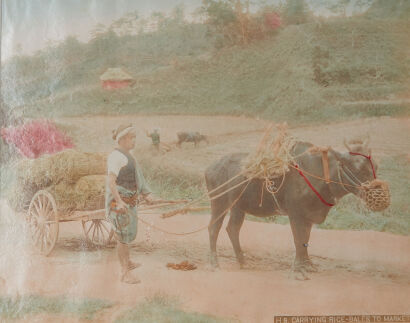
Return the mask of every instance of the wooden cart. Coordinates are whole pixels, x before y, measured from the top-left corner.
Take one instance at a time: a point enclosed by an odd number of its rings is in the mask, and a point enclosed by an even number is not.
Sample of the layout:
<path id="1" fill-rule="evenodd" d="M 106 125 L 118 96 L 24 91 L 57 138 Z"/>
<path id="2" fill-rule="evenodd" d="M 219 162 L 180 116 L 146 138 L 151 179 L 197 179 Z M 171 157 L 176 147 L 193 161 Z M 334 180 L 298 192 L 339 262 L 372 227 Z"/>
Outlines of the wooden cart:
<path id="1" fill-rule="evenodd" d="M 87 242 L 99 246 L 108 245 L 111 241 L 114 233 L 109 222 L 105 218 L 105 209 L 89 211 L 75 211 L 69 214 L 62 214 L 58 209 L 54 198 L 51 193 L 45 190 L 40 190 L 33 196 L 26 214 L 26 218 L 32 241 L 34 246 L 41 254 L 46 256 L 50 254 L 53 249 L 58 238 L 59 230 L 59 222 L 78 221 L 82 221 L 82 226 Z"/>

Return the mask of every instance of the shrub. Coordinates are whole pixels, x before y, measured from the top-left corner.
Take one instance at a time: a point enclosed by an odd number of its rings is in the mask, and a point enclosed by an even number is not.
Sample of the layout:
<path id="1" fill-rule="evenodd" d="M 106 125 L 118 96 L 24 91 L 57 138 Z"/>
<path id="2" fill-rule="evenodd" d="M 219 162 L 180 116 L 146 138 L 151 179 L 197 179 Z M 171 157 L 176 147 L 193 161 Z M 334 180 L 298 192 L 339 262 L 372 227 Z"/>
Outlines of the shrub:
<path id="1" fill-rule="evenodd" d="M 20 126 L 2 128 L 0 134 L 4 141 L 9 144 L 13 144 L 17 149 L 21 155 L 30 158 L 36 158 L 44 154 L 52 154 L 68 148 L 73 148 L 72 140 L 58 129 L 55 124 L 47 120 L 33 120 L 35 121 L 28 122 Z"/>

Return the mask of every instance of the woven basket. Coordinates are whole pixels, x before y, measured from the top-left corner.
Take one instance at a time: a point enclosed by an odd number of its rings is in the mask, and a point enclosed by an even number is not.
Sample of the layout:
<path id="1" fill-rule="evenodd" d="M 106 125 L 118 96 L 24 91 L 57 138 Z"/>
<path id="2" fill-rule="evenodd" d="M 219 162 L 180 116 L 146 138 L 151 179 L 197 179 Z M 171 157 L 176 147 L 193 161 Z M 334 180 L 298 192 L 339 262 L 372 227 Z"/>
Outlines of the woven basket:
<path id="1" fill-rule="evenodd" d="M 385 210 L 391 203 L 390 194 L 388 183 L 380 180 L 372 180 L 374 181 L 362 184 L 363 191 L 362 192 L 362 199 L 365 201 L 366 205 L 371 211 L 378 212 Z"/>

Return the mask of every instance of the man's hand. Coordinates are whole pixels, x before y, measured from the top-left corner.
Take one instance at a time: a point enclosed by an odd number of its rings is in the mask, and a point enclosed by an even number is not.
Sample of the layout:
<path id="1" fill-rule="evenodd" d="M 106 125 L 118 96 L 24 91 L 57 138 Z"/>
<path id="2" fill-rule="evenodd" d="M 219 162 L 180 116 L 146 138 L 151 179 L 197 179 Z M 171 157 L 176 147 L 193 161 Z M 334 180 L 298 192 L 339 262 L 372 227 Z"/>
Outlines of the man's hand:
<path id="1" fill-rule="evenodd" d="M 154 200 L 151 194 L 146 194 L 148 195 L 144 195 L 143 198 L 147 204 L 152 204 Z"/>
<path id="2" fill-rule="evenodd" d="M 127 205 L 124 201 L 120 199 L 120 200 L 121 201 L 117 202 L 117 206 L 116 206 L 118 211 L 124 212 L 127 211 Z"/>

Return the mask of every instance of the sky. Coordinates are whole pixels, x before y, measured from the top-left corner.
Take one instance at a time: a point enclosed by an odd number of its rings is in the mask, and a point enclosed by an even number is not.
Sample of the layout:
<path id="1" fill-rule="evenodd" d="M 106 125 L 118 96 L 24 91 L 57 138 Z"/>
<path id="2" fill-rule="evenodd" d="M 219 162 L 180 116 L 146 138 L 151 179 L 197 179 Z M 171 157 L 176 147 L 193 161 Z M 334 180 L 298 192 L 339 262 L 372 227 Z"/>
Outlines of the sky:
<path id="1" fill-rule="evenodd" d="M 30 54 L 45 47 L 49 41 L 60 41 L 71 35 L 76 35 L 80 41 L 88 41 L 90 32 L 99 22 L 106 25 L 130 12 L 137 10 L 142 15 L 148 16 L 153 11 L 170 12 L 177 4 L 183 4 L 187 12 L 191 12 L 202 4 L 200 0 L 96 0 L 2 0 L 2 32 L 1 57 L 2 61 L 17 53 L 19 46 L 22 53 Z"/>

